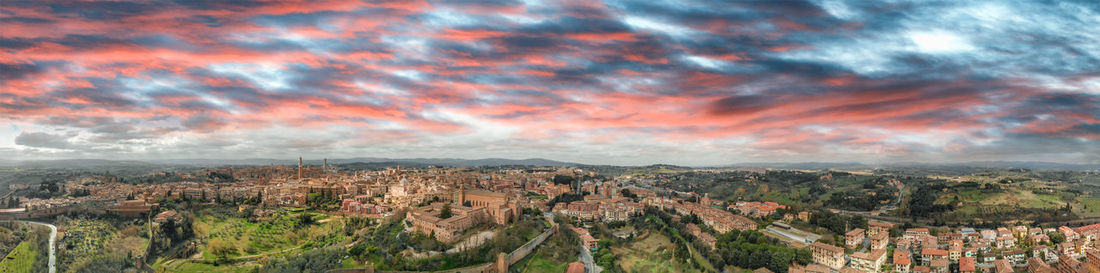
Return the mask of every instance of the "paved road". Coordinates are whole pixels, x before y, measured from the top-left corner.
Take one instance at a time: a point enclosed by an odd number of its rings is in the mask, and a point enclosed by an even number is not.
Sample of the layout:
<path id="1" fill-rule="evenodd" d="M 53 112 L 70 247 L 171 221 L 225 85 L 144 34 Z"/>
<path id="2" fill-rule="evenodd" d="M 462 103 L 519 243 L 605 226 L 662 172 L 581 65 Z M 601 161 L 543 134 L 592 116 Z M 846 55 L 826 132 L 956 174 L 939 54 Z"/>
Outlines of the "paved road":
<path id="1" fill-rule="evenodd" d="M 581 257 L 580 255 L 581 260 L 585 265 L 585 273 L 598 273 L 603 270 L 599 266 L 595 265 L 593 256 L 589 249 L 582 245 L 578 246 L 581 248 Z"/>
<path id="2" fill-rule="evenodd" d="M 56 247 L 57 227 L 51 224 L 38 222 L 28 221 L 20 221 L 25 223 L 43 225 L 49 227 L 51 230 L 49 241 L 48 256 L 49 254 L 48 263 L 48 273 L 56 273 Z"/>

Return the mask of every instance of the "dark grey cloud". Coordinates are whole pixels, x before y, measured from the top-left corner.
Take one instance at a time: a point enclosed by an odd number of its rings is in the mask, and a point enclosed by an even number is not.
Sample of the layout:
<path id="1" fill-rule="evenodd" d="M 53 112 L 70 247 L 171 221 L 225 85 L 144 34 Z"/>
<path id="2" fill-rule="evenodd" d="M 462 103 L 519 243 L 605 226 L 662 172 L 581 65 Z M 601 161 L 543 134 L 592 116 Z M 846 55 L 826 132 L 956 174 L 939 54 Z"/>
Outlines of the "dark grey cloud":
<path id="1" fill-rule="evenodd" d="M 732 115 L 749 114 L 768 109 L 780 102 L 775 97 L 764 95 L 734 95 L 713 102 L 710 107 L 710 112 L 719 115 Z"/>
<path id="2" fill-rule="evenodd" d="M 14 140 L 16 145 L 21 145 L 31 147 L 61 149 L 72 149 L 76 147 L 70 140 L 71 136 L 53 134 L 42 132 L 29 132 L 23 131 Z"/>
<path id="3" fill-rule="evenodd" d="M 5 81 L 9 80 L 20 79 L 29 75 L 37 74 L 41 72 L 41 68 L 35 64 L 19 63 L 10 63 L 0 62 L 0 81 Z"/>

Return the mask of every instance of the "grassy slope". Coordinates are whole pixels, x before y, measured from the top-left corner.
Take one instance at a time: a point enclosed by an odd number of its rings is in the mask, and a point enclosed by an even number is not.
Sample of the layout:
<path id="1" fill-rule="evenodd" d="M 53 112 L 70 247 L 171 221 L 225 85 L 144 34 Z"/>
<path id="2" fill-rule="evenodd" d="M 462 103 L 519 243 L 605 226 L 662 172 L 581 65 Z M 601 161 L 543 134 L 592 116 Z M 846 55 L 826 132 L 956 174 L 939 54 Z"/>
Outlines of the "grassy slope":
<path id="1" fill-rule="evenodd" d="M 25 241 L 22 242 L 5 257 L 3 261 L 0 261 L 0 271 L 5 273 L 10 272 L 14 273 L 17 272 L 30 272 L 34 264 L 37 257 L 37 251 L 34 243 Z"/>
<path id="2" fill-rule="evenodd" d="M 283 215 L 278 215 L 271 219 L 252 224 L 243 218 L 205 215 L 198 217 L 195 224 L 197 235 L 212 239 L 224 240 L 237 247 L 238 252 L 228 258 L 233 259 L 253 259 L 266 255 L 273 257 L 297 253 L 305 245 L 328 245 L 346 238 L 338 229 L 343 226 L 342 217 L 299 211 Z M 152 266 L 159 272 L 250 272 L 258 266 L 258 261 L 245 261 L 227 265 L 215 266 L 208 264 L 179 259 L 171 260 L 158 259 Z M 313 214 L 317 223 L 306 226 L 294 226 L 295 216 L 303 213 Z M 218 259 L 204 246 L 201 258 L 209 262 Z M 328 234 L 338 234 L 334 236 L 320 236 Z M 325 237 L 326 239 L 314 237 Z"/>
<path id="3" fill-rule="evenodd" d="M 204 226 L 205 231 L 201 235 L 208 235 L 211 240 L 215 238 L 226 241 L 237 247 L 238 252 L 230 258 L 275 252 L 297 247 L 310 239 L 310 235 L 325 234 L 342 225 L 336 217 L 324 216 L 331 220 L 318 224 L 311 225 L 307 227 L 295 227 L 294 218 L 295 213 L 291 215 L 279 215 L 268 221 L 252 223 L 243 218 L 202 216 L 198 225 Z M 202 258 L 212 260 L 217 258 L 209 251 L 204 251 Z"/>
<path id="4" fill-rule="evenodd" d="M 535 253 L 529 257 L 523 266 L 521 272 L 530 273 L 557 273 L 564 272 L 569 263 L 556 263 L 542 257 L 540 253 Z"/>
<path id="5" fill-rule="evenodd" d="M 1063 207 L 1067 204 L 1066 198 L 1072 198 L 1069 203 L 1079 215 L 1085 217 L 1100 216 L 1100 199 L 1089 197 L 1078 197 L 1073 199 L 1072 195 L 1067 196 L 1061 192 L 1068 188 L 1066 184 L 1027 179 L 1015 174 L 984 174 L 980 175 L 964 176 L 951 179 L 952 181 L 961 182 L 967 181 L 982 184 L 993 184 L 1005 189 L 1000 192 L 984 192 L 978 189 L 966 189 L 955 192 L 948 192 L 942 195 L 936 200 L 936 204 L 948 204 L 958 200 L 957 209 L 952 213 L 967 215 L 979 216 L 986 212 L 1011 210 L 1015 207 L 1031 209 L 1055 209 Z M 1004 179 L 1018 182 L 1005 184 L 996 182 Z M 1051 189 L 1049 193 L 1041 191 L 1044 189 Z M 1096 205 L 1090 207 L 1090 202 Z"/>
<path id="6" fill-rule="evenodd" d="M 170 272 L 189 273 L 193 272 L 197 273 L 202 272 L 210 272 L 239 273 L 253 272 L 253 270 L 259 266 L 254 263 L 249 263 L 221 266 L 216 266 L 209 264 L 188 262 L 178 260 L 165 264 L 157 264 L 153 266 L 157 272 Z"/>
<path id="7" fill-rule="evenodd" d="M 672 253 L 674 245 L 667 236 L 657 231 L 651 230 L 645 235 L 638 237 L 638 241 L 633 242 L 625 247 L 612 247 L 611 250 L 617 256 L 621 267 L 627 272 L 681 273 L 688 272 L 698 272 L 696 271 L 683 271 L 689 267 L 683 266 L 678 261 L 671 261 Z"/>

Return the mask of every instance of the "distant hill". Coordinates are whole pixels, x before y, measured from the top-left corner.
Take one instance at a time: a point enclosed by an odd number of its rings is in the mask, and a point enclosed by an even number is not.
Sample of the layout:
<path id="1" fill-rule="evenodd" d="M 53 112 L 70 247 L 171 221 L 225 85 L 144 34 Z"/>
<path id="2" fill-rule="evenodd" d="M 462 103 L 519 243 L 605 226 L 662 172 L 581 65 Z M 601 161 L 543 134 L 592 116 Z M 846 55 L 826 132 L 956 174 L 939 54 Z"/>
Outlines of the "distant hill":
<path id="1" fill-rule="evenodd" d="M 1004 161 L 984 161 L 980 162 L 975 162 L 963 163 L 966 165 L 978 167 L 1009 168 L 1018 168 L 1038 170 L 1053 169 L 1080 170 L 1100 170 L 1100 164 L 1075 164 L 1046 162 L 1038 162 Z"/>
<path id="2" fill-rule="evenodd" d="M 1078 164 L 1042 162 L 992 161 L 948 163 L 925 163 L 911 162 L 872 164 L 856 162 L 798 162 L 788 163 L 778 162 L 740 163 L 713 167 L 722 168 L 758 168 L 816 170 L 875 170 L 908 169 L 949 170 L 965 173 L 979 170 L 996 169 L 1066 170 L 1100 170 L 1100 164 Z M 297 159 L 248 158 L 250 159 L 171 159 L 137 160 L 78 159 L 17 161 L 13 160 L 0 160 L 0 167 L 57 168 L 147 167 L 201 167 L 279 165 L 297 165 Z M 406 166 L 440 166 L 463 167 L 488 166 L 573 166 L 600 169 L 606 169 L 612 173 L 623 172 L 620 168 L 633 169 L 691 169 L 689 167 L 659 164 L 643 166 L 590 165 L 539 158 L 517 159 L 495 158 L 473 159 L 445 158 L 390 158 L 359 157 L 355 158 L 328 158 L 329 165 L 336 165 L 358 163 L 383 163 Z M 303 162 L 309 165 L 322 165 L 323 159 L 308 159 Z"/>
<path id="3" fill-rule="evenodd" d="M 18 161 L 0 161 L 0 166 L 40 168 L 89 168 L 112 167 L 135 167 L 196 166 L 223 166 L 232 165 L 239 166 L 262 165 L 294 165 L 298 163 L 297 159 L 275 159 L 254 158 L 250 159 L 164 159 L 140 161 L 128 160 L 82 159 L 48 160 Z M 334 158 L 328 160 L 328 164 L 333 165 L 360 163 L 389 163 L 397 165 L 451 166 L 456 167 L 495 166 L 519 165 L 534 166 L 576 166 L 580 164 L 539 158 L 519 159 L 490 158 L 482 159 L 426 158 L 394 159 L 390 158 Z M 322 165 L 324 160 L 312 159 L 302 161 L 309 165 Z"/>
<path id="4" fill-rule="evenodd" d="M 386 161 L 397 162 L 403 162 L 445 166 L 467 167 L 480 166 L 499 166 L 516 165 L 539 166 L 575 166 L 580 164 L 574 163 L 557 161 L 539 158 L 519 159 L 518 160 L 512 159 L 497 158 L 475 159 L 471 160 L 467 159 L 441 158 L 416 158 L 412 159 L 389 159 Z"/>
<path id="5" fill-rule="evenodd" d="M 785 163 L 741 163 L 722 166 L 721 167 L 791 169 L 814 170 L 823 170 L 827 169 L 840 170 L 907 169 L 916 169 L 957 170 L 963 172 L 970 172 L 993 169 L 1019 169 L 1042 170 L 1075 170 L 1079 171 L 1090 170 L 1100 170 L 1100 164 L 1077 164 L 1046 162 L 1002 161 L 982 161 L 978 162 L 940 163 L 905 162 L 874 164 L 869 164 L 857 162 L 807 162 Z"/>
<path id="6" fill-rule="evenodd" d="M 121 160 L 89 159 L 64 159 L 62 160 L 44 160 L 22 161 L 12 161 L 0 162 L 0 165 L 15 167 L 38 168 L 93 168 L 116 167 L 156 167 L 162 164 L 141 161 Z"/>
<path id="7" fill-rule="evenodd" d="M 864 169 L 871 169 L 873 166 L 857 162 L 805 162 L 783 163 L 774 163 L 760 162 L 758 163 L 741 163 L 723 166 L 721 167 L 748 168 L 761 168 L 784 169 L 816 170 L 833 169 L 847 170 Z"/>

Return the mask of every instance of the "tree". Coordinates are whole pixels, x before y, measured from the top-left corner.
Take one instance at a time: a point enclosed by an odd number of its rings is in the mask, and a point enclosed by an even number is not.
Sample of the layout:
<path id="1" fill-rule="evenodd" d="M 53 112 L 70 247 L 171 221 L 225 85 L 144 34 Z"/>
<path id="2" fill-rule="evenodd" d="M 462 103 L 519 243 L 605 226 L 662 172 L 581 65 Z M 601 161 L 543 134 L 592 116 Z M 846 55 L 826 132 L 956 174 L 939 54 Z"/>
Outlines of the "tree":
<path id="1" fill-rule="evenodd" d="M 445 219 L 449 218 L 453 216 L 451 208 L 449 203 L 445 204 L 444 204 L 439 216 L 440 219 Z"/>
<path id="2" fill-rule="evenodd" d="M 309 214 L 304 213 L 297 216 L 297 222 L 299 226 L 305 226 L 313 224 L 315 222 L 311 214 Z"/>
<path id="3" fill-rule="evenodd" d="M 868 224 L 868 222 L 864 217 L 859 215 L 855 215 L 855 216 L 850 217 L 848 222 L 851 228 L 861 228 L 866 229 Z"/>
<path id="4" fill-rule="evenodd" d="M 621 190 L 621 194 L 625 197 L 635 199 L 637 198 L 637 195 L 631 192 L 629 189 L 624 188 Z"/>
<path id="5" fill-rule="evenodd" d="M 265 271 L 271 273 L 298 272 L 310 272 L 317 273 L 324 272 L 330 269 L 340 267 L 342 259 L 347 251 L 342 247 L 328 247 L 305 251 L 297 255 L 290 255 L 271 259 L 266 262 L 262 263 Z M 396 260 L 401 256 L 394 256 Z"/>
<path id="6" fill-rule="evenodd" d="M 350 256 L 358 258 L 358 257 L 366 252 L 366 244 L 364 243 L 354 244 L 350 249 L 349 247 L 348 253 Z"/>
<path id="7" fill-rule="evenodd" d="M 1049 237 L 1050 237 L 1052 243 L 1057 244 L 1058 244 L 1062 243 L 1066 241 L 1066 238 L 1064 234 L 1057 232 L 1052 232 L 1054 233 L 1050 233 Z"/>
<path id="8" fill-rule="evenodd" d="M 219 238 L 215 238 L 210 240 L 207 246 L 211 253 L 215 255 L 219 261 L 227 261 L 230 255 L 236 254 L 238 252 L 235 246 Z"/>
<path id="9" fill-rule="evenodd" d="M 606 239 L 601 239 L 597 241 L 597 245 L 601 250 L 604 249 L 608 249 L 610 246 L 612 242 L 611 240 L 604 238 Z"/>
<path id="10" fill-rule="evenodd" d="M 554 184 L 565 185 L 572 185 L 572 183 L 576 180 L 574 177 L 566 175 L 555 175 L 552 180 Z"/>

